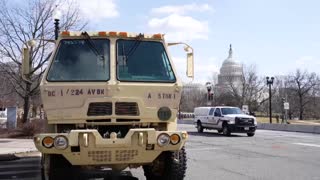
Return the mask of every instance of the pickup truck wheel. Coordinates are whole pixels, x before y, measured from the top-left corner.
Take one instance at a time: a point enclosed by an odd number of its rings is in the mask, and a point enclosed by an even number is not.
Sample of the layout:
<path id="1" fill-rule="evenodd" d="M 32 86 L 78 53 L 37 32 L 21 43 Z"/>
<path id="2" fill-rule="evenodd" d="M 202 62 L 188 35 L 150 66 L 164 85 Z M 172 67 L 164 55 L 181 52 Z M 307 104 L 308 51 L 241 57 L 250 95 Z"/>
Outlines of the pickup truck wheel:
<path id="1" fill-rule="evenodd" d="M 201 122 L 199 120 L 197 123 L 197 131 L 200 133 L 202 133 L 204 129 Z"/>
<path id="2" fill-rule="evenodd" d="M 254 131 L 253 133 L 247 133 L 248 136 L 251 137 L 255 135 Z"/>
<path id="3" fill-rule="evenodd" d="M 154 161 L 152 165 L 147 165 L 143 166 L 145 177 L 146 175 L 146 180 L 183 180 L 185 176 L 187 167 L 187 159 L 186 154 L 184 146 L 181 150 L 173 152 L 168 151 L 164 152 Z"/>
<path id="4" fill-rule="evenodd" d="M 231 134 L 231 133 L 229 129 L 227 124 L 225 124 L 227 123 L 223 124 L 223 130 L 222 128 L 223 135 L 228 136 L 232 135 Z"/>

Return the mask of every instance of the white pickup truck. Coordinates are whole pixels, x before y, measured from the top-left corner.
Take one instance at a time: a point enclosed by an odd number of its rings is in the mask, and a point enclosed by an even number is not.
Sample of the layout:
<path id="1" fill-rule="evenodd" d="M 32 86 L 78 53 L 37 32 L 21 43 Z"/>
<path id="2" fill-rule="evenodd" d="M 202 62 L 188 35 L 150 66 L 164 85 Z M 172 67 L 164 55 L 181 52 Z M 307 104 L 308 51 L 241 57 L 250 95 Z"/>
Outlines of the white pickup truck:
<path id="1" fill-rule="evenodd" d="M 238 107 L 219 106 L 217 107 L 198 107 L 194 109 L 194 113 L 195 117 L 194 119 L 194 123 L 199 133 L 202 133 L 204 129 L 216 129 L 219 133 L 223 133 L 224 135 L 228 136 L 232 133 L 247 133 L 248 136 L 254 136 L 257 125 L 256 118 L 252 116 L 244 114 Z"/>

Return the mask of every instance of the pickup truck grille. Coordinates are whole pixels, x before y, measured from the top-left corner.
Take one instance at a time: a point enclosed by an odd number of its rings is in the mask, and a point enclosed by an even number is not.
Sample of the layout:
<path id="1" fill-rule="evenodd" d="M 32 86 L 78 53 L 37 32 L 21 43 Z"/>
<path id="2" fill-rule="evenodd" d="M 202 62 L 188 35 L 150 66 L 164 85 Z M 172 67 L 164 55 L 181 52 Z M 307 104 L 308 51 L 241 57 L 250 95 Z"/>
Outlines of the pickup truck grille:
<path id="1" fill-rule="evenodd" d="M 236 124 L 239 125 L 254 125 L 254 120 L 251 118 L 237 118 Z"/>
<path id="2" fill-rule="evenodd" d="M 118 115 L 122 115 L 137 116 L 139 115 L 139 111 L 138 104 L 135 102 L 116 102 L 115 105 L 115 114 Z"/>
<path id="3" fill-rule="evenodd" d="M 110 102 L 96 102 L 94 103 L 90 103 L 89 106 L 87 114 L 89 116 L 99 116 L 112 115 L 112 103 Z"/>

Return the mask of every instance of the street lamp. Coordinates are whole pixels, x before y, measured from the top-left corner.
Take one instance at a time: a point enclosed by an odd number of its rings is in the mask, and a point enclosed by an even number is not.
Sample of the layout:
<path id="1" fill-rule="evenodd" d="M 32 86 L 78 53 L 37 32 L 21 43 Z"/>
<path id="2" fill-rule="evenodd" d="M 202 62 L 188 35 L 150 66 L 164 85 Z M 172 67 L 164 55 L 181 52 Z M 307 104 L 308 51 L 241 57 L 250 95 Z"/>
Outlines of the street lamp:
<path id="1" fill-rule="evenodd" d="M 57 5 L 54 10 L 52 15 L 53 15 L 54 24 L 55 26 L 54 25 L 55 31 L 55 40 L 59 39 L 58 38 L 59 32 L 59 23 L 61 15 L 61 13 L 59 9 L 58 10 Z"/>
<path id="2" fill-rule="evenodd" d="M 211 94 L 212 87 L 212 83 L 211 82 L 207 82 L 206 85 L 207 90 L 208 94 L 207 92 L 207 97 L 208 103 L 206 104 L 211 105 L 211 101 L 213 100 Z"/>
<path id="3" fill-rule="evenodd" d="M 274 79 L 274 77 L 268 78 L 270 77 L 266 77 L 267 84 L 269 87 L 269 113 L 270 123 L 272 123 L 272 111 L 271 98 L 272 94 L 271 96 L 271 85 L 273 85 Z"/>

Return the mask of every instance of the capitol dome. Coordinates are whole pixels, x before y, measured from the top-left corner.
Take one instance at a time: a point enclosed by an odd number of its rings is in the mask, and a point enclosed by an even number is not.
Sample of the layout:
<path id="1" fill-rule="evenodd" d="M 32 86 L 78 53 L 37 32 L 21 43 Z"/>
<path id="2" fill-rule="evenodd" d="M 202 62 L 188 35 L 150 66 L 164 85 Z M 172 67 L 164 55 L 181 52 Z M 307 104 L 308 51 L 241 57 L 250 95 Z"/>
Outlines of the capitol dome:
<path id="1" fill-rule="evenodd" d="M 221 68 L 220 69 L 220 75 L 226 75 L 224 76 L 233 75 L 238 75 L 242 76 L 243 72 L 243 69 L 241 64 L 237 61 L 233 59 L 233 55 L 232 46 L 230 43 L 229 56 L 224 61 Z"/>
<path id="2" fill-rule="evenodd" d="M 220 69 L 220 73 L 218 76 L 218 84 L 222 85 L 223 84 L 230 84 L 230 82 L 237 84 L 241 83 L 241 80 L 243 76 L 243 66 L 237 61 L 233 58 L 233 54 L 232 45 L 230 44 L 229 54 L 227 58 L 224 61 L 221 68 Z"/>

